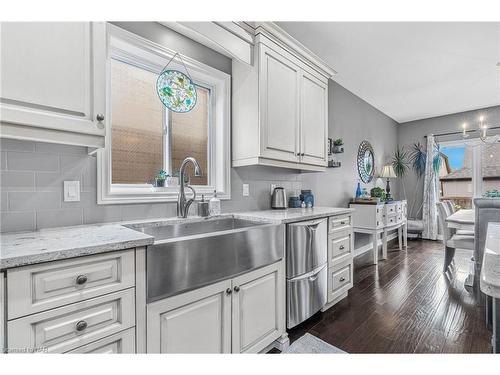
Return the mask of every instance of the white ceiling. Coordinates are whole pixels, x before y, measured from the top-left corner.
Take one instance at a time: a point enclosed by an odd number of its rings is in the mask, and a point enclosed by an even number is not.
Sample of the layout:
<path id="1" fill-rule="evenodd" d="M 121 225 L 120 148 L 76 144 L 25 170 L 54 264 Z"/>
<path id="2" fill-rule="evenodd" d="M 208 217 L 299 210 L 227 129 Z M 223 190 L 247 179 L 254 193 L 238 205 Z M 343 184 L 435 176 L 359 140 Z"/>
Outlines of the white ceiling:
<path id="1" fill-rule="evenodd" d="M 308 22 L 277 22 L 280 26 L 327 62 L 338 73 L 333 79 L 399 123 L 496 105 L 500 105 L 500 68 L 495 65 L 500 59 L 500 23 L 440 23 Z"/>

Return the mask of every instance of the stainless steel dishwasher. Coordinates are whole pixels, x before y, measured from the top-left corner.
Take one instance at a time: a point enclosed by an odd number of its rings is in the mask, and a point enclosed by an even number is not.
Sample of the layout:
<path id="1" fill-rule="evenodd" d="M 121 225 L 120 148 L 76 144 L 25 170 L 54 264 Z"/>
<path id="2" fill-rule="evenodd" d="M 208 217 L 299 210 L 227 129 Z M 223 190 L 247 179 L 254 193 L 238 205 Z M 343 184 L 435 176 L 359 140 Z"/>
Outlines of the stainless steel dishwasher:
<path id="1" fill-rule="evenodd" d="M 287 328 L 291 328 L 304 321 L 322 308 L 327 301 L 327 218 L 316 220 L 293 223 L 287 225 L 286 271 L 287 279 Z"/>

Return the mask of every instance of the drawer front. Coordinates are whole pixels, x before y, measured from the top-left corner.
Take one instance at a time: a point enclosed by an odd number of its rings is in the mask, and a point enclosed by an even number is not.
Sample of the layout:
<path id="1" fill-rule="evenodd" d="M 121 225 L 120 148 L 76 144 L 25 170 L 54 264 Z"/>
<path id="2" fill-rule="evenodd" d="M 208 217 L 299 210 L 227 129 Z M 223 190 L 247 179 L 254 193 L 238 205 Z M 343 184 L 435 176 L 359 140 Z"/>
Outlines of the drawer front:
<path id="1" fill-rule="evenodd" d="M 126 330 L 91 343 L 70 351 L 66 353 L 87 354 L 131 354 L 135 353 L 135 328 L 131 328 Z"/>
<path id="2" fill-rule="evenodd" d="M 352 261 L 348 261 L 338 268 L 334 267 L 334 268 L 329 269 L 328 286 L 328 302 L 332 301 L 346 292 L 353 286 L 353 265 Z"/>
<path id="3" fill-rule="evenodd" d="M 328 223 L 329 233 L 348 228 L 351 224 L 351 216 L 349 215 L 343 215 L 341 216 L 337 216 L 329 217 Z"/>
<path id="4" fill-rule="evenodd" d="M 396 214 L 397 210 L 397 204 L 386 204 L 385 207 L 385 215 L 388 216 Z"/>
<path id="5" fill-rule="evenodd" d="M 8 319 L 13 319 L 102 295 L 134 286 L 135 280 L 134 249 L 105 255 L 84 257 L 80 258 L 12 269 L 7 272 L 8 288 Z"/>
<path id="6" fill-rule="evenodd" d="M 135 292 L 134 287 L 126 290 L 110 294 L 63 307 L 17 319 L 8 322 L 8 347 L 13 348 L 42 348 L 48 352 L 63 353 L 131 327 L 135 326 Z"/>
<path id="7" fill-rule="evenodd" d="M 349 257 L 352 257 L 351 238 L 351 232 L 345 232 L 345 236 L 339 238 L 333 237 L 335 236 L 330 235 L 328 241 L 328 265 L 331 266 L 337 262 Z"/>
<path id="8" fill-rule="evenodd" d="M 385 219 L 385 225 L 387 226 L 391 226 L 397 224 L 397 216 L 395 215 L 391 215 L 393 216 L 386 216 Z"/>

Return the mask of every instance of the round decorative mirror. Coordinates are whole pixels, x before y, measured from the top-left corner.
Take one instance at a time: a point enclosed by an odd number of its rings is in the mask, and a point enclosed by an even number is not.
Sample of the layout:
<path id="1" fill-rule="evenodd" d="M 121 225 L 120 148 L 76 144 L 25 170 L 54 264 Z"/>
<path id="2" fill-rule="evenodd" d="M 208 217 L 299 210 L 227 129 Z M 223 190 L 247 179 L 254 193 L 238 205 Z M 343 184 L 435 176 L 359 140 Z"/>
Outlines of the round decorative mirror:
<path id="1" fill-rule="evenodd" d="M 362 141 L 359 146 L 358 150 L 357 161 L 358 172 L 359 176 L 364 183 L 369 183 L 373 179 L 375 166 L 374 165 L 374 154 L 373 149 L 371 145 L 368 141 Z"/>

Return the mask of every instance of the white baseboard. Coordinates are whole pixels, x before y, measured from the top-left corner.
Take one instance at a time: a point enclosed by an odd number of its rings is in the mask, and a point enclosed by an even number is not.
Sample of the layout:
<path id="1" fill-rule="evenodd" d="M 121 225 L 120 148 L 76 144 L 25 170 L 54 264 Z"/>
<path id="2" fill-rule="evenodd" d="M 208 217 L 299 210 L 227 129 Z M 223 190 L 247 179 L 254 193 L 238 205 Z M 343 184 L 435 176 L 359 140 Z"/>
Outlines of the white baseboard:
<path id="1" fill-rule="evenodd" d="M 355 249 L 354 253 L 354 257 L 360 256 L 361 255 L 373 249 L 373 243 L 371 242 L 359 248 Z M 390 234 L 386 237 L 388 242 L 398 238 L 398 233 L 397 231 L 394 233 Z M 380 237 L 378 240 L 378 245 L 381 246 L 382 244 L 382 240 Z"/>

